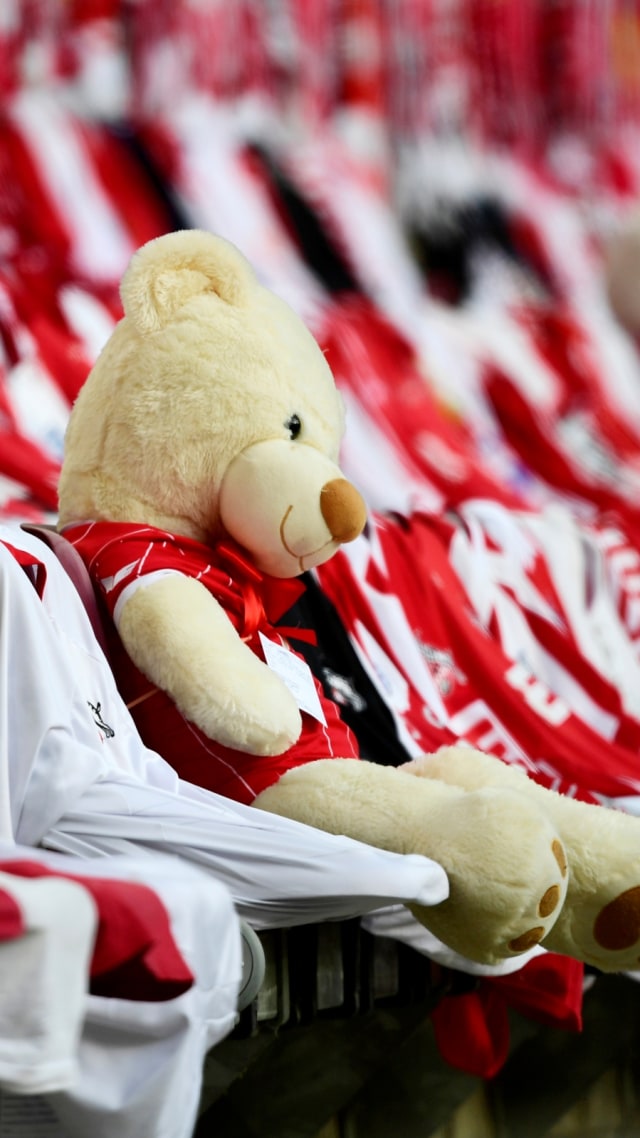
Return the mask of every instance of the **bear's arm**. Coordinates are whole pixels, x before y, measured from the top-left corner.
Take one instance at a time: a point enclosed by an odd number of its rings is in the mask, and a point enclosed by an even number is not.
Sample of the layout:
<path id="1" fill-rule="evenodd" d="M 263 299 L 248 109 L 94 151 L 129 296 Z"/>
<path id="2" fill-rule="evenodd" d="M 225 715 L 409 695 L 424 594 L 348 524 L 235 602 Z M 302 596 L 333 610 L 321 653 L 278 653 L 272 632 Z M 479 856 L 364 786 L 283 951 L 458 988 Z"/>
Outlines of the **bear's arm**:
<path id="1" fill-rule="evenodd" d="M 288 749 L 298 738 L 301 728 L 301 716 L 293 697 L 279 677 L 243 642 L 223 608 L 199 581 L 177 573 L 170 573 L 136 589 L 124 602 L 118 615 L 117 628 L 125 648 L 136 665 L 155 685 L 169 694 L 184 717 L 195 724 L 211 739 L 239 750 L 262 755 L 277 755 Z"/>

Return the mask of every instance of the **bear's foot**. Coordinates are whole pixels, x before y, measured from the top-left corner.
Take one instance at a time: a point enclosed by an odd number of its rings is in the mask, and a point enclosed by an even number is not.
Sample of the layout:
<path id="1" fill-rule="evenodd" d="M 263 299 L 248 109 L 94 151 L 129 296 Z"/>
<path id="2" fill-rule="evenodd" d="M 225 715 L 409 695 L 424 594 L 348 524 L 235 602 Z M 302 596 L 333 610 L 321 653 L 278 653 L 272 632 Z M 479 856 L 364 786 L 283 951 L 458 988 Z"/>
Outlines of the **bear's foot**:
<path id="1" fill-rule="evenodd" d="M 487 788 L 467 793 L 454 804 L 450 803 L 442 830 L 438 832 L 438 818 L 427 822 L 428 848 L 446 869 L 450 884 L 450 898 L 429 910 L 410 905 L 413 915 L 442 941 L 461 954 L 481 963 L 494 964 L 529 951 L 547 939 L 561 917 L 569 884 L 568 860 L 563 843 L 549 819 L 524 796 L 508 789 Z"/>
<path id="2" fill-rule="evenodd" d="M 566 901 L 554 927 L 544 938 L 544 947 L 575 958 L 607 972 L 636 971 L 640 968 L 640 818 L 603 806 L 587 804 L 558 794 L 535 783 L 521 770 L 470 748 L 453 746 L 417 760 L 403 769 L 414 774 L 472 790 L 503 787 L 526 794 L 547 816 L 559 835 L 566 850 L 570 871 Z"/>
<path id="3" fill-rule="evenodd" d="M 417 779 L 408 773 L 361 760 L 317 760 L 291 770 L 255 800 L 254 806 L 400 853 L 420 853 L 438 862 L 446 871 L 451 889 L 448 899 L 433 906 L 410 906 L 416 918 L 442 941 L 465 957 L 486 964 L 495 964 L 533 948 L 551 932 L 564 904 L 569 877 L 564 843 L 549 817 L 526 795 L 510 788 L 488 787 L 469 792 L 438 780 Z"/>
<path id="4" fill-rule="evenodd" d="M 557 924 L 544 941 L 544 948 L 580 959 L 605 972 L 640 970 L 640 875 L 637 859 L 635 875 L 629 866 L 628 879 L 635 877 L 636 883 L 617 891 L 606 885 L 595 886 L 578 873 L 578 880 L 569 893 L 566 913 L 560 914 Z"/>

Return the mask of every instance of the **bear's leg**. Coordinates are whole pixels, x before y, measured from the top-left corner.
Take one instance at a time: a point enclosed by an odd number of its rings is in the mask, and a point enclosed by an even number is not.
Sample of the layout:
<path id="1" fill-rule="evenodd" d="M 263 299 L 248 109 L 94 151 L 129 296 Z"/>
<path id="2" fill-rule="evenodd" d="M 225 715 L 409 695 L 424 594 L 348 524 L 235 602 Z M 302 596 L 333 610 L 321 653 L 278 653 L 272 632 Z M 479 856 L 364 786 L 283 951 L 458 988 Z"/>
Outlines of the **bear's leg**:
<path id="1" fill-rule="evenodd" d="M 428 856 L 445 868 L 449 879 L 450 896 L 435 906 L 410 906 L 414 916 L 446 944 L 468 958 L 491 965 L 529 950 L 548 935 L 559 915 L 565 898 L 568 878 L 565 851 L 552 822 L 531 798 L 509 788 L 483 788 L 470 792 L 438 781 L 414 779 L 413 775 L 365 761 L 331 759 L 312 762 L 290 770 L 276 784 L 257 797 L 255 806 L 337 834 L 342 834 L 385 849 Z"/>
<path id="2" fill-rule="evenodd" d="M 522 770 L 469 747 L 461 745 L 443 748 L 433 755 L 421 757 L 402 768 L 405 772 L 476 791 L 482 788 L 501 787 L 527 794 L 547 815 L 557 830 L 567 851 L 570 871 L 566 903 L 553 929 L 544 939 L 544 948 L 580 959 L 604 971 L 636 971 L 640 966 L 640 819 L 617 810 L 579 802 L 538 785 Z"/>

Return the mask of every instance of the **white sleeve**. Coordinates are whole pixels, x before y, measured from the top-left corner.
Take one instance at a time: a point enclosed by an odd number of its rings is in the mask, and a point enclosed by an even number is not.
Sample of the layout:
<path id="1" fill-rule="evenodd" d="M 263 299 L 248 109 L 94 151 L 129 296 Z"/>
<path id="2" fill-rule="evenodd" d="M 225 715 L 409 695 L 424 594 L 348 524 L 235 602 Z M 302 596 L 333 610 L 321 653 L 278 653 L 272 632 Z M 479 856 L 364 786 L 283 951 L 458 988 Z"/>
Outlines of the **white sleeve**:
<path id="1" fill-rule="evenodd" d="M 196 1119 L 205 1054 L 234 1027 L 242 966 L 239 922 L 228 890 L 197 868 L 160 854 L 83 861 L 47 851 L 0 845 L 0 858 L 5 864 L 12 856 L 39 862 L 49 869 L 141 883 L 155 890 L 167 911 L 175 940 L 194 976 L 194 985 L 180 997 L 151 1003 L 86 995 L 96 921 L 93 901 L 81 884 L 53 877 L 30 879 L 0 873 L 0 889 L 8 885 L 23 911 L 30 936 L 0 944 L 0 957 L 11 971 L 11 985 L 0 985 L 0 1086 L 6 1106 L 8 1092 L 30 1098 L 9 1103 L 13 1117 L 28 1125 L 29 1118 L 55 1114 L 65 1138 L 141 1138 L 142 1134 L 174 1138 L 190 1138 Z M 52 1137 L 60 1133 L 52 1121 Z M 15 944 L 11 957 L 4 953 Z M 37 1104 L 33 1095 L 45 1096 Z"/>

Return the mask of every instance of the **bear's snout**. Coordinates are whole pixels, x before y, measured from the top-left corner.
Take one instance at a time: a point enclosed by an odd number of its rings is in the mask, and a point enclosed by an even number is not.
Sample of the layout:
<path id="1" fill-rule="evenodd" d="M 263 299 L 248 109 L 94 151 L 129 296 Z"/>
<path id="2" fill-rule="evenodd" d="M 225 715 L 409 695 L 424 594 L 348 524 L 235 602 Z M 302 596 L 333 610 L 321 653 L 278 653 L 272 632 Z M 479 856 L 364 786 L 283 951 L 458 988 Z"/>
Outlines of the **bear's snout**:
<path id="1" fill-rule="evenodd" d="M 344 543 L 354 540 L 364 529 L 367 513 L 364 501 L 357 489 L 346 478 L 336 478 L 324 484 L 320 496 L 320 506 L 322 515 L 334 541 Z"/>

